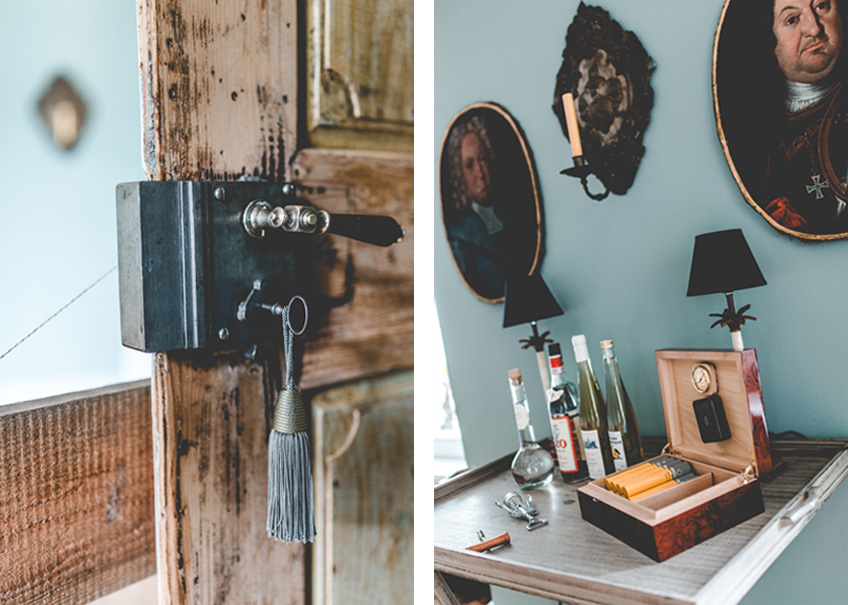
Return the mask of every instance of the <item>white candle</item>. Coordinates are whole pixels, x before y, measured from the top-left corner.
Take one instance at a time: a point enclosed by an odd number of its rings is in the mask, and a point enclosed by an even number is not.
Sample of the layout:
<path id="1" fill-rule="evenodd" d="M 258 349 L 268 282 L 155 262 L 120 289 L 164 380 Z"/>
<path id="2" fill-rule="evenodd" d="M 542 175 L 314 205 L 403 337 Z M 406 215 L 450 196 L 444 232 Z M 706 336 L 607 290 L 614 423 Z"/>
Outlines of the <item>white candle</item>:
<path id="1" fill-rule="evenodd" d="M 574 99 L 572 93 L 569 92 L 562 95 L 562 102 L 564 110 L 567 128 L 573 157 L 578 157 L 583 155 L 582 145 L 581 143 Z"/>

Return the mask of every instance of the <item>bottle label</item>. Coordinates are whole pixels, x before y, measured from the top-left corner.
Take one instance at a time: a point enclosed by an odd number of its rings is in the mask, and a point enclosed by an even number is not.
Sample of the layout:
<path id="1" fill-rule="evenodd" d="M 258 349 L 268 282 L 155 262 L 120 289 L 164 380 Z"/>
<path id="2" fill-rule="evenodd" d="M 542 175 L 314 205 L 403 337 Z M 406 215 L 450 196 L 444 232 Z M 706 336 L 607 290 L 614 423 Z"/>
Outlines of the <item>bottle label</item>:
<path id="1" fill-rule="evenodd" d="M 518 430 L 522 430 L 526 429 L 529 424 L 530 418 L 528 410 L 523 406 L 525 405 L 519 403 L 514 405 L 514 409 L 516 420 Z"/>
<path id="2" fill-rule="evenodd" d="M 563 363 L 561 355 L 556 355 L 549 358 L 549 364 L 552 375 L 562 375 L 564 372 L 563 367 Z"/>
<path id="3" fill-rule="evenodd" d="M 601 450 L 601 442 L 597 430 L 582 430 L 581 433 L 588 471 L 591 479 L 599 479 L 605 476 L 605 471 L 603 458 Z"/>
<path id="4" fill-rule="evenodd" d="M 619 431 L 608 431 L 609 438 L 614 465 L 616 471 L 623 470 L 628 467 L 624 446 L 622 433 Z"/>
<path id="5" fill-rule="evenodd" d="M 562 473 L 571 473 L 578 470 L 578 457 L 576 445 L 573 439 L 573 424 L 572 419 L 565 415 L 556 415 L 551 417 L 551 423 L 558 464 Z"/>

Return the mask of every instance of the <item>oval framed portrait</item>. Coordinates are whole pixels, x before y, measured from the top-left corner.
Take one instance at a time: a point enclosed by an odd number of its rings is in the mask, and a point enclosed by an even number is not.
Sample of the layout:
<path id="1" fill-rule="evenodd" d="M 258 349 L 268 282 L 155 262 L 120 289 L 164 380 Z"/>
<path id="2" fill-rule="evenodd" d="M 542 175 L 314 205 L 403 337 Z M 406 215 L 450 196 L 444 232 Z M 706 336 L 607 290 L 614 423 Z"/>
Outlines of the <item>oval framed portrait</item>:
<path id="1" fill-rule="evenodd" d="M 712 83 L 718 134 L 728 165 L 746 201 L 776 230 L 806 240 L 830 240 L 848 238 L 848 90 L 846 30 L 848 23 L 848 0 L 725 0 L 714 41 Z"/>
<path id="2" fill-rule="evenodd" d="M 443 221 L 454 262 L 462 278 L 471 291 L 483 301 L 494 303 L 503 301 L 506 278 L 511 274 L 530 275 L 538 269 L 543 251 L 543 218 L 536 173 L 529 147 L 517 122 L 503 107 L 491 102 L 480 102 L 468 106 L 455 115 L 444 134 L 439 159 L 440 197 Z"/>

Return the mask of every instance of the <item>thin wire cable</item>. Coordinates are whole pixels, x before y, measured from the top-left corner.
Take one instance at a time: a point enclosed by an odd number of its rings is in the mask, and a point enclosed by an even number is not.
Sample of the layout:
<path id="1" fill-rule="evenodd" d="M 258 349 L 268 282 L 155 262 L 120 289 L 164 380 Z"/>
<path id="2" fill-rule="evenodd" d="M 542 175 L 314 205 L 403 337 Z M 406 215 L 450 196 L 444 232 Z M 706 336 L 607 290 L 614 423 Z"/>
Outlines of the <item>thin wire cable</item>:
<path id="1" fill-rule="evenodd" d="M 87 287 L 30 332 L 0 356 L 0 361 L 33 335 L 53 319 L 102 281 L 112 273 L 118 269 L 114 266 Z"/>

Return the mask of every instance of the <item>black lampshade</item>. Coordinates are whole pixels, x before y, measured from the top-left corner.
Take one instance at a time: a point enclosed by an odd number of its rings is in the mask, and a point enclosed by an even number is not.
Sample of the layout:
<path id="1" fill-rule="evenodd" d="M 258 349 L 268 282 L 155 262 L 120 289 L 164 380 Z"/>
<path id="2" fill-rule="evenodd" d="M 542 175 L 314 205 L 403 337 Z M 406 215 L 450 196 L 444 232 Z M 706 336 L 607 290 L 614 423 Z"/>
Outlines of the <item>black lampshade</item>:
<path id="1" fill-rule="evenodd" d="M 513 276 L 507 279 L 505 290 L 505 304 L 503 326 L 504 328 L 547 318 L 563 314 L 563 311 L 546 285 L 539 273 L 532 275 Z"/>
<path id="2" fill-rule="evenodd" d="M 767 285 L 740 228 L 697 235 L 695 239 L 687 296 L 695 296 L 716 293 L 729 293 L 737 290 Z"/>

